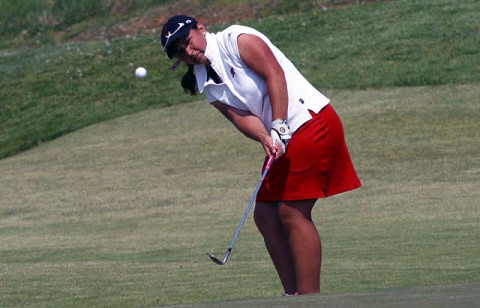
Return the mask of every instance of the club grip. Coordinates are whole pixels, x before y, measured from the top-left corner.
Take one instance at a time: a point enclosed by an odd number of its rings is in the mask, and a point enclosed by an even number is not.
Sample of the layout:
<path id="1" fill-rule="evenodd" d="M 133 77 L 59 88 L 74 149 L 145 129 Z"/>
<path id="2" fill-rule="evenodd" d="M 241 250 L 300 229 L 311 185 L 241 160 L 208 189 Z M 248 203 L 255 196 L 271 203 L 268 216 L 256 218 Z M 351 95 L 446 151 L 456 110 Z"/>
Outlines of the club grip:
<path id="1" fill-rule="evenodd" d="M 272 154 L 269 158 L 265 167 L 265 170 L 271 169 L 270 168 L 275 158 L 274 154 L 273 156 Z"/>

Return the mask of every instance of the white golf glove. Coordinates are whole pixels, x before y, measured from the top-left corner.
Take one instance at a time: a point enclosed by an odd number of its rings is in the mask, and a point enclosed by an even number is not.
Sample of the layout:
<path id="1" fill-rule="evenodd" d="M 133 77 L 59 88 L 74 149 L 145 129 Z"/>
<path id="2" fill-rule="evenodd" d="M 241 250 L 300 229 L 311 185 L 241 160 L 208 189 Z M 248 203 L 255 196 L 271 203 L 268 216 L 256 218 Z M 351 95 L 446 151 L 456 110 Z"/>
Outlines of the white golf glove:
<path id="1" fill-rule="evenodd" d="M 285 153 L 287 145 L 291 138 L 290 128 L 289 127 L 285 120 L 279 119 L 277 119 L 272 122 L 272 126 L 270 134 L 273 140 L 282 146 L 282 150 L 284 154 Z"/>

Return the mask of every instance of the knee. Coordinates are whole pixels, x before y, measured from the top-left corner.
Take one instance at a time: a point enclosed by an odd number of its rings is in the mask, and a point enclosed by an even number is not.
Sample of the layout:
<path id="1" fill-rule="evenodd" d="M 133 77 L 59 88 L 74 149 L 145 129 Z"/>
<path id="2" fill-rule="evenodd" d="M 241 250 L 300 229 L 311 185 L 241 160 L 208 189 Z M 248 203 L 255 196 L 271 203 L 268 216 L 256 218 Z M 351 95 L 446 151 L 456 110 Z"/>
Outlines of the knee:
<path id="1" fill-rule="evenodd" d="M 300 202 L 280 203 L 278 212 L 278 216 L 280 221 L 285 229 L 289 230 L 292 228 L 303 224 L 312 222 L 311 217 L 311 211 L 313 207 L 314 201 L 304 201 Z"/>
<path id="2" fill-rule="evenodd" d="M 279 215 L 278 213 L 279 220 L 283 227 L 287 230 L 289 230 L 298 223 L 298 218 L 290 213 L 286 211 L 279 211 Z"/>

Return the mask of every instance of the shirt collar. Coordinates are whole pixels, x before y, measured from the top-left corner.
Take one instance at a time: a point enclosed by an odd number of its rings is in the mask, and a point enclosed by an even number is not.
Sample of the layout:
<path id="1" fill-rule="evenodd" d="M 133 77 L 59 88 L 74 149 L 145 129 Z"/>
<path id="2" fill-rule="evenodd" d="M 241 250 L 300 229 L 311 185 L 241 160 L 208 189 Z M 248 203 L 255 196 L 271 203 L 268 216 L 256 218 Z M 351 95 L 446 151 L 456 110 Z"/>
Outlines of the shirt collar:
<path id="1" fill-rule="evenodd" d="M 206 31 L 206 36 L 207 44 L 205 52 L 205 56 L 211 63 L 212 67 L 214 67 L 214 61 L 217 57 L 216 58 L 216 54 L 218 54 L 218 46 L 216 40 L 215 34 L 210 33 Z M 208 77 L 206 68 L 204 64 L 194 65 L 194 70 L 197 82 L 198 89 L 200 93 L 202 93 L 207 82 Z"/>
<path id="2" fill-rule="evenodd" d="M 194 71 L 197 83 L 198 90 L 201 94 L 203 92 L 205 84 L 207 81 L 207 72 L 206 68 L 204 64 L 199 64 L 201 65 L 195 65 L 194 67 Z"/>

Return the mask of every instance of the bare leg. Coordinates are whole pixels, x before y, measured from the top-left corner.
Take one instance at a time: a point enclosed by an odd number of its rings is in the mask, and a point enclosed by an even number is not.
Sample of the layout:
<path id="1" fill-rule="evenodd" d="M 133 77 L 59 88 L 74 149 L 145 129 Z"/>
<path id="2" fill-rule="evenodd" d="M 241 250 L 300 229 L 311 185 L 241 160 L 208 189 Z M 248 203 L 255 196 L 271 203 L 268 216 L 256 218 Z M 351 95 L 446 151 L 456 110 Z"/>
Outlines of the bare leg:
<path id="1" fill-rule="evenodd" d="M 264 239 L 265 244 L 275 267 L 277 271 L 285 292 L 289 294 L 294 294 L 297 290 L 295 267 L 293 261 L 290 249 L 289 239 L 280 221 L 277 211 L 277 203 L 257 203 L 255 208 L 254 217 L 255 222 Z"/>
<path id="2" fill-rule="evenodd" d="M 322 254 L 320 237 L 311 217 L 311 212 L 317 199 L 310 200 L 290 201 L 283 201 L 278 204 L 278 215 L 283 226 L 289 238 L 290 248 L 295 266 L 297 290 L 300 294 L 320 293 L 320 280 L 321 260 Z"/>

